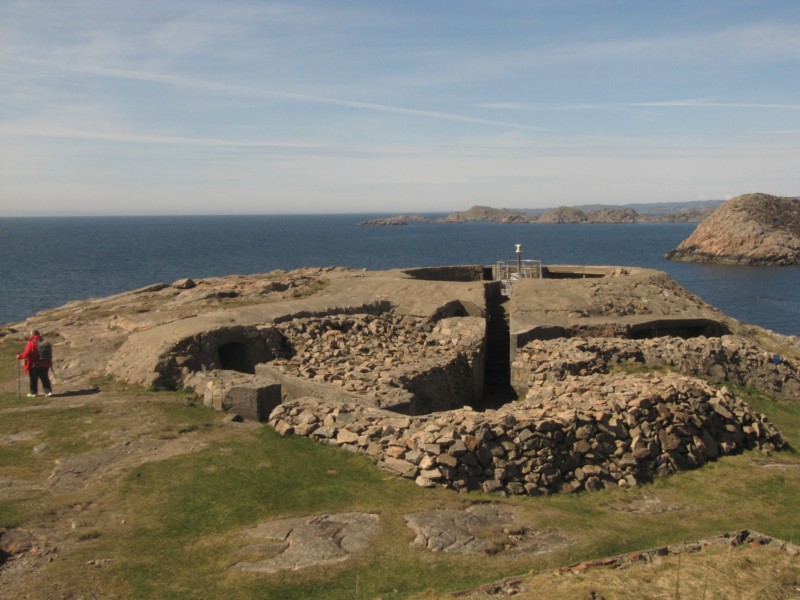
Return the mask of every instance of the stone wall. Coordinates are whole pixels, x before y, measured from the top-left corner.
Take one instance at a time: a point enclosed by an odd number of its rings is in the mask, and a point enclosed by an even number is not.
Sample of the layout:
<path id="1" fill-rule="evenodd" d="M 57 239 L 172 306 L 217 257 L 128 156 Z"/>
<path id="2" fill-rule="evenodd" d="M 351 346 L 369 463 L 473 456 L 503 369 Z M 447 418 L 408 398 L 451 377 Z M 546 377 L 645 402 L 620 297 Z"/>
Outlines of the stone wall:
<path id="1" fill-rule="evenodd" d="M 800 375 L 797 366 L 785 360 L 775 365 L 773 356 L 762 348 L 735 336 L 728 335 L 717 338 L 700 337 L 687 339 L 672 337 L 664 337 L 640 340 L 616 338 L 562 338 L 544 341 L 531 341 L 518 351 L 512 362 L 512 384 L 522 396 L 530 389 L 562 380 L 566 377 L 609 372 L 619 365 L 633 366 L 637 365 L 663 367 L 682 373 L 721 382 L 728 381 L 741 385 L 750 386 L 765 393 L 788 399 L 800 400 Z"/>
<path id="2" fill-rule="evenodd" d="M 272 411 L 269 422 L 281 435 L 300 434 L 354 452 L 366 454 L 382 468 L 413 480 L 422 487 L 441 486 L 461 491 L 480 490 L 533 495 L 598 489 L 611 486 L 634 486 L 656 474 L 668 474 L 678 470 L 694 468 L 718 457 L 756 447 L 768 452 L 785 446 L 778 431 L 725 388 L 717 389 L 699 379 L 674 374 L 633 376 L 619 374 L 564 378 L 534 389 L 528 399 L 482 413 L 460 409 L 426 417 L 403 417 L 373 407 L 323 402 L 313 398 L 289 400 Z"/>
<path id="3" fill-rule="evenodd" d="M 485 320 L 473 317 L 445 318 L 435 323 L 419 318 L 388 313 L 380 316 L 366 315 L 349 315 L 333 316 L 322 319 L 298 319 L 276 325 L 287 343 L 288 355 L 256 367 L 256 373 L 283 382 L 285 396 L 313 395 L 327 400 L 360 398 L 364 404 L 386 408 L 408 414 L 418 414 L 449 409 L 473 403 L 481 397 L 483 385 Z"/>

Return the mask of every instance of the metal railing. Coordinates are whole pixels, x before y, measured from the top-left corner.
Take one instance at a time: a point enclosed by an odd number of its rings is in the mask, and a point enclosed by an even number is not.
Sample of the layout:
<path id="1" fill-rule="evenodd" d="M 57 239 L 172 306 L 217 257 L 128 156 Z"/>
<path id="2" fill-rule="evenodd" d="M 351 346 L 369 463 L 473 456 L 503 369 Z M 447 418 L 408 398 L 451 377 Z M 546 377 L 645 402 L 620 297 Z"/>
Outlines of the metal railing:
<path id="1" fill-rule="evenodd" d="M 502 293 L 510 298 L 514 282 L 521 279 L 537 279 L 542 278 L 542 265 L 540 260 L 516 260 L 514 261 L 497 261 L 494 270 L 494 280 L 502 282 Z"/>

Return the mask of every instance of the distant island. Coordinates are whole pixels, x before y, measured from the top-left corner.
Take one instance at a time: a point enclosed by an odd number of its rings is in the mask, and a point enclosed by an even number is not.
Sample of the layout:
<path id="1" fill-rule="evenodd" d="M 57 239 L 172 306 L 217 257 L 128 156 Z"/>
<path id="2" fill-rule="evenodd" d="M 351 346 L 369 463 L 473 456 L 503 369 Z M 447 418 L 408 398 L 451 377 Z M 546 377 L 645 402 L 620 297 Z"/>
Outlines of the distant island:
<path id="1" fill-rule="evenodd" d="M 445 217 L 433 219 L 417 215 L 399 215 L 362 221 L 358 224 L 365 226 L 403 226 L 413 223 L 456 223 L 479 222 L 508 223 L 549 223 L 554 224 L 669 222 L 700 222 L 723 204 L 723 200 L 674 203 L 641 204 L 621 206 L 591 205 L 580 207 L 570 207 L 564 206 L 542 210 L 538 209 L 519 209 L 497 208 L 477 205 L 467 210 L 453 213 Z"/>
<path id="2" fill-rule="evenodd" d="M 675 249 L 667 254 L 666 258 L 678 261 L 749 265 L 772 265 L 779 266 L 800 264 L 800 199 L 792 197 L 781 197 L 760 193 L 742 195 L 732 199 L 721 206 L 702 222 L 694 232 Z"/>

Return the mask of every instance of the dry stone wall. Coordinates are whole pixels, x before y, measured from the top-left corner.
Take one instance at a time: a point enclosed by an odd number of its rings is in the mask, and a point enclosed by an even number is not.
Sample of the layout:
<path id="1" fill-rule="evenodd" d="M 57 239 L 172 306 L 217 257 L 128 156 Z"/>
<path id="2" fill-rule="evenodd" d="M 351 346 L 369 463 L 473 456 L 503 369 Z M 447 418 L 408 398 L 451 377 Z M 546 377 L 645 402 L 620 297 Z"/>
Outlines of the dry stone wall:
<path id="1" fill-rule="evenodd" d="M 617 338 L 562 338 L 544 341 L 538 340 L 529 342 L 517 352 L 511 365 L 513 386 L 521 392 L 562 380 L 566 377 L 609 372 L 616 365 L 645 365 L 666 367 L 684 374 L 750 386 L 765 393 L 789 399 L 800 400 L 800 375 L 797 366 L 782 358 L 775 364 L 774 355 L 756 345 L 736 336 L 727 336 L 707 338 L 702 336 L 694 338 L 662 337 L 640 340 Z"/>
<path id="2" fill-rule="evenodd" d="M 699 379 L 674 374 L 633 376 L 620 374 L 567 377 L 536 389 L 528 399 L 481 413 L 466 408 L 424 417 L 403 417 L 374 407 L 324 402 L 309 397 L 285 402 L 272 412 L 269 423 L 282 435 L 303 435 L 356 453 L 364 453 L 384 469 L 410 479 L 424 487 L 440 486 L 462 491 L 481 489 L 490 492 L 534 495 L 599 489 L 612 486 L 633 486 L 656 475 L 697 467 L 720 456 L 756 447 L 768 452 L 785 446 L 778 430 L 725 388 L 717 389 Z"/>
<path id="3" fill-rule="evenodd" d="M 485 323 L 483 319 L 470 317 L 442 319 L 435 323 L 419 318 L 388 313 L 380 316 L 364 314 L 299 319 L 276 325 L 290 347 L 289 355 L 256 367 L 257 374 L 284 382 L 288 390 L 312 390 L 324 386 L 342 392 L 341 397 L 357 395 L 363 399 L 364 403 L 413 414 L 449 409 L 472 403 L 480 398 L 483 386 L 484 341 Z M 302 385 L 296 380 L 305 380 L 320 386 Z M 313 394 L 331 398 L 328 393 Z"/>

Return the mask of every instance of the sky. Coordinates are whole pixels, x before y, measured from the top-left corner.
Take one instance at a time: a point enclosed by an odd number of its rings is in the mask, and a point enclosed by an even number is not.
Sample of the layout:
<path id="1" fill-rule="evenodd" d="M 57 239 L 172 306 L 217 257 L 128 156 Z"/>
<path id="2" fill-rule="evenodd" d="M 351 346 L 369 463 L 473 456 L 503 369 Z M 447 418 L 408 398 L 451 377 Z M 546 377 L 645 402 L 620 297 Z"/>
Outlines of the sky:
<path id="1" fill-rule="evenodd" d="M 473 205 L 521 208 L 724 199 L 750 192 L 800 196 L 800 2 L 796 0 L 423 0 L 319 1 L 223 0 L 0 0 L 0 216 L 187 214 L 417 213 L 462 211 Z"/>

